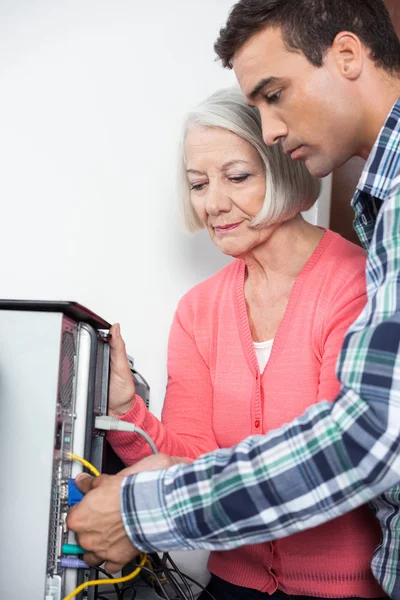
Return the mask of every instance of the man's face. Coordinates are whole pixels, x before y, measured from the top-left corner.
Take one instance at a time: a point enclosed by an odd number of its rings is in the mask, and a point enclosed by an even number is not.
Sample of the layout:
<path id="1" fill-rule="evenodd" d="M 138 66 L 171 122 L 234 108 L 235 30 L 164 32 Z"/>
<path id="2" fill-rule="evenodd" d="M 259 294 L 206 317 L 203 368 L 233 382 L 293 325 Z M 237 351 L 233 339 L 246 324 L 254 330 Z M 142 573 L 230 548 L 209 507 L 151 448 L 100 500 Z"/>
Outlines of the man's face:
<path id="1" fill-rule="evenodd" d="M 323 66 L 319 68 L 312 65 L 301 52 L 287 51 L 279 28 L 267 28 L 251 37 L 235 54 L 233 58 L 234 71 L 243 92 L 248 102 L 258 108 L 261 114 L 264 141 L 269 145 L 280 143 L 286 153 L 290 154 L 293 160 L 302 160 L 312 175 L 322 177 L 343 164 L 358 151 L 360 131 L 360 115 L 357 111 L 357 104 L 351 84 L 339 71 L 333 50 L 329 49 L 326 53 Z"/>

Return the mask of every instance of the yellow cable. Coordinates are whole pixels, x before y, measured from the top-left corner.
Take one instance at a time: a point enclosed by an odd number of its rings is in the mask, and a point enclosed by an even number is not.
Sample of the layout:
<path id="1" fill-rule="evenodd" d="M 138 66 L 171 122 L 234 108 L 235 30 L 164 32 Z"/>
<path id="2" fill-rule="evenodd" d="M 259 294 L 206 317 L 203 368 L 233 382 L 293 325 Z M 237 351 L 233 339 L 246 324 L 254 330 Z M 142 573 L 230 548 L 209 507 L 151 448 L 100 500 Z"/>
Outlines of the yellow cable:
<path id="1" fill-rule="evenodd" d="M 140 554 L 141 561 L 136 569 L 130 574 L 124 577 L 111 579 L 92 580 L 84 583 L 79 586 L 62 600 L 70 600 L 73 598 L 83 590 L 91 586 L 107 584 L 113 584 L 124 583 L 134 578 L 140 571 L 142 566 L 144 566 L 148 560 L 146 554 Z M 89 470 L 96 476 L 100 476 L 99 471 L 87 460 L 73 453 L 69 452 L 67 458 L 79 462 Z"/>
<path id="2" fill-rule="evenodd" d="M 147 559 L 145 554 L 141 554 L 141 561 L 138 566 L 133 572 L 128 575 L 124 577 L 117 578 L 111 579 L 107 579 L 91 580 L 80 585 L 76 589 L 62 600 L 70 600 L 82 591 L 88 587 L 97 585 L 110 584 L 115 584 L 124 583 L 134 578 L 140 572 L 141 568 L 145 563 Z"/>
<path id="3" fill-rule="evenodd" d="M 96 476 L 100 476 L 100 473 L 90 462 L 83 458 L 71 452 L 70 452 L 65 456 L 70 459 L 74 460 L 81 463 L 84 466 Z"/>

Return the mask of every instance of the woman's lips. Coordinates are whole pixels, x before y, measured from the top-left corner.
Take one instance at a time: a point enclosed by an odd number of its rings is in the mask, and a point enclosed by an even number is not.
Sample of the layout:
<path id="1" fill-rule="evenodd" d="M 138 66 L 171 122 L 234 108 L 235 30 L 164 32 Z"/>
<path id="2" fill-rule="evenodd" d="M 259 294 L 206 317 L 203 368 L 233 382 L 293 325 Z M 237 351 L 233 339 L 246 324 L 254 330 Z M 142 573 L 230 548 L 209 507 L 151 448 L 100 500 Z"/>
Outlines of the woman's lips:
<path id="1" fill-rule="evenodd" d="M 237 228 L 241 223 L 241 222 L 237 223 L 236 223 L 223 226 L 215 226 L 214 229 L 216 232 L 221 233 L 225 233 L 233 230 Z"/>

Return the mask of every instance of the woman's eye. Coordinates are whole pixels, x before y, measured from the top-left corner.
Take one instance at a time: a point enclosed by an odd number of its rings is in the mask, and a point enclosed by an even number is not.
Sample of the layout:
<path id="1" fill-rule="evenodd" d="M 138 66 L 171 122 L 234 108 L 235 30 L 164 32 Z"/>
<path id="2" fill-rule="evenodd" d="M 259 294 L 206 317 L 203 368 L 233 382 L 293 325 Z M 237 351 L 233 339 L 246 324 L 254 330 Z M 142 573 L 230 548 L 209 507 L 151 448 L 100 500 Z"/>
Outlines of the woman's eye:
<path id="1" fill-rule="evenodd" d="M 280 100 L 281 92 L 281 90 L 279 90 L 279 91 L 269 94 L 265 97 L 266 102 L 271 104 L 276 103 Z"/>
<path id="2" fill-rule="evenodd" d="M 245 174 L 240 176 L 229 177 L 229 180 L 235 183 L 239 183 L 244 181 L 249 178 L 249 174 Z"/>
<path id="3" fill-rule="evenodd" d="M 190 183 L 190 189 L 193 190 L 197 191 L 201 191 L 205 185 L 205 183 L 200 183 L 196 184 L 194 183 Z"/>

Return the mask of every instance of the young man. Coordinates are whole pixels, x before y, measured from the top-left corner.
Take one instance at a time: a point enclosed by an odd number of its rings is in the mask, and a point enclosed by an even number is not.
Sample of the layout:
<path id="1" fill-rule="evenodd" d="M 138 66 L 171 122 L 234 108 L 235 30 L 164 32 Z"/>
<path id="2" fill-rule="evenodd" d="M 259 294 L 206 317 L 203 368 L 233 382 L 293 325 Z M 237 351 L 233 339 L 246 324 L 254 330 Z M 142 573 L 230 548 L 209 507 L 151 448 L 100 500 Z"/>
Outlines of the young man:
<path id="1" fill-rule="evenodd" d="M 123 523 L 133 545 L 145 551 L 200 548 L 227 549 L 286 536 L 323 523 L 370 501 L 382 528 L 382 542 L 371 559 L 374 575 L 390 597 L 400 600 L 400 487 L 395 487 L 400 478 L 400 99 L 400 44 L 382 0 L 242 0 L 236 4 L 215 46 L 224 66 L 232 66 L 246 98 L 261 111 L 265 141 L 269 144 L 280 143 L 293 160 L 303 160 L 312 174 L 322 177 L 355 155 L 368 159 L 354 198 L 355 228 L 368 252 L 367 270 L 368 304 L 347 334 L 338 364 L 338 376 L 343 388 L 334 403 L 315 404 L 300 418 L 268 435 L 249 438 L 231 450 L 222 450 L 205 456 L 189 466 L 176 465 L 169 469 L 96 481 L 96 487 L 70 515 L 69 524 L 77 532 L 82 545 L 93 552 L 89 560 L 109 559 L 117 566 L 134 553 L 125 533 Z M 83 478 L 82 487 L 89 492 L 93 481 Z M 160 467 L 149 458 L 143 468 Z M 107 531 L 113 533 L 111 548 L 107 548 Z"/>

